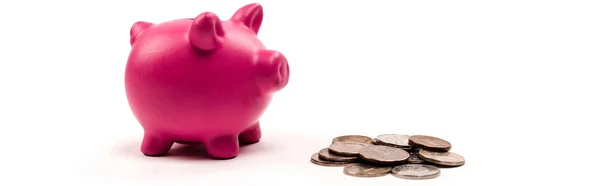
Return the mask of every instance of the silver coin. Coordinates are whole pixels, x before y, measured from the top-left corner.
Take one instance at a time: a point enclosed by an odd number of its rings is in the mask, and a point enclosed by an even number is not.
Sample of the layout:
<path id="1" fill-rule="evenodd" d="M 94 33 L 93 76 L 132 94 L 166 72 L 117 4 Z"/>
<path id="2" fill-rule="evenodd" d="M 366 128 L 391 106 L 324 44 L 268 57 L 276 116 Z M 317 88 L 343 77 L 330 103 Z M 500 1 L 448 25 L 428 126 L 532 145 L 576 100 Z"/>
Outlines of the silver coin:
<path id="1" fill-rule="evenodd" d="M 411 153 L 407 161 L 408 163 L 413 164 L 420 164 L 426 162 L 420 158 L 419 158 L 418 154 Z"/>
<path id="2" fill-rule="evenodd" d="M 373 139 L 367 136 L 359 135 L 343 135 L 345 136 L 340 136 L 333 139 L 332 142 L 332 143 L 339 142 L 351 142 L 368 143 L 373 143 Z"/>
<path id="3" fill-rule="evenodd" d="M 439 176 L 441 172 L 439 168 L 436 167 L 431 165 L 417 164 L 406 164 L 404 165 L 400 165 L 395 167 L 391 170 L 391 174 L 396 177 L 408 179 L 429 179 L 434 178 Z"/>
<path id="4" fill-rule="evenodd" d="M 408 135 L 394 134 L 383 134 L 378 136 L 374 139 L 377 144 L 385 145 L 395 147 L 407 149 L 410 149 L 411 147 L 409 144 L 409 140 L 410 136 Z"/>
<path id="5" fill-rule="evenodd" d="M 353 163 L 349 162 L 339 162 L 329 161 L 319 158 L 319 154 L 318 153 L 314 153 L 311 158 L 311 162 L 317 165 L 326 166 L 334 167 L 345 166 Z"/>
<path id="6" fill-rule="evenodd" d="M 358 156 L 358 152 L 363 148 L 371 144 L 369 144 L 357 142 L 333 142 L 328 148 L 329 152 L 336 155 L 345 156 Z"/>
<path id="7" fill-rule="evenodd" d="M 319 158 L 324 160 L 338 162 L 354 162 L 359 159 L 355 156 L 352 157 L 348 156 L 341 156 L 330 153 L 328 148 L 325 148 L 319 151 Z"/>
<path id="8" fill-rule="evenodd" d="M 465 164 L 465 159 L 461 156 L 455 153 L 451 152 L 437 152 L 421 149 L 419 152 L 419 157 L 424 160 L 431 163 L 444 166 L 453 167 L 461 166 Z"/>
<path id="9" fill-rule="evenodd" d="M 373 145 L 363 148 L 359 152 L 359 157 L 364 160 L 372 163 L 379 164 L 387 164 L 391 165 L 398 164 L 406 162 L 409 157 L 410 156 L 408 152 L 402 149 L 381 145 Z"/>
<path id="10" fill-rule="evenodd" d="M 384 176 L 391 172 L 392 167 L 388 166 L 378 166 L 365 164 L 355 163 L 357 164 L 353 164 L 345 166 L 343 170 L 344 174 L 356 177 L 377 177 Z"/>

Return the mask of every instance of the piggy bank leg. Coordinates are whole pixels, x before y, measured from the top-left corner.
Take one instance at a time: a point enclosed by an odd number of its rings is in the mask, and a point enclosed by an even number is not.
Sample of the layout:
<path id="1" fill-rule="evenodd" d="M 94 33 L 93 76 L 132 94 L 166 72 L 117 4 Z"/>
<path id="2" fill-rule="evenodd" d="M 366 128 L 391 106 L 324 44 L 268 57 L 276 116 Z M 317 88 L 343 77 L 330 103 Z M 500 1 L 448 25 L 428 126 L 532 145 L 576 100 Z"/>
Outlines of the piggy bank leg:
<path id="1" fill-rule="evenodd" d="M 259 142 L 261 137 L 261 131 L 260 126 L 258 121 L 257 123 L 253 125 L 240 134 L 239 137 L 240 143 L 247 144 L 251 144 Z"/>
<path id="2" fill-rule="evenodd" d="M 208 140 L 205 144 L 206 149 L 209 155 L 215 158 L 220 159 L 228 159 L 233 158 L 237 156 L 239 152 L 239 147 L 238 136 L 237 134 L 235 135 L 225 135 L 216 137 Z"/>
<path id="3" fill-rule="evenodd" d="M 159 135 L 149 133 L 145 132 L 143 140 L 142 142 L 141 149 L 142 153 L 147 156 L 159 156 L 167 154 L 174 142 L 174 141 L 171 140 Z"/>

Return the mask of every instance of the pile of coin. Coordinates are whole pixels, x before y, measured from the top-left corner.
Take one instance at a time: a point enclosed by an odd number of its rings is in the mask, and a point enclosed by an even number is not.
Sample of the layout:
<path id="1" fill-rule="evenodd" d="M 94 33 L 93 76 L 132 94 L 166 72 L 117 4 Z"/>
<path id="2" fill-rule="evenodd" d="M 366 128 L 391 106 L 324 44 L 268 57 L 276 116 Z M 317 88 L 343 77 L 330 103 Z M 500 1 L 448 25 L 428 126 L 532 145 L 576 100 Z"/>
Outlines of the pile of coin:
<path id="1" fill-rule="evenodd" d="M 347 135 L 334 138 L 329 146 L 312 155 L 311 162 L 318 165 L 327 166 L 344 166 L 343 171 L 344 174 L 357 177 L 378 177 L 390 174 L 398 178 L 413 179 L 428 179 L 438 177 L 441 172 L 440 168 L 458 167 L 465 164 L 465 160 L 462 156 L 450 151 L 452 145 L 447 141 L 437 137 L 422 135 L 383 134 L 373 138 L 361 135 Z"/>

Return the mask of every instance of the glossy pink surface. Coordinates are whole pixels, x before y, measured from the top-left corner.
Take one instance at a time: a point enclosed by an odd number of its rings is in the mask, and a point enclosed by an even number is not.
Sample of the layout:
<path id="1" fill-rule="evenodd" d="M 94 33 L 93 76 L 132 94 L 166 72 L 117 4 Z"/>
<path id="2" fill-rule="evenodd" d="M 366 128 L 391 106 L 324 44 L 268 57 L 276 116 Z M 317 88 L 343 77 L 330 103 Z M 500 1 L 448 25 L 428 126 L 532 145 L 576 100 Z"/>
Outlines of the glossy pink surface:
<path id="1" fill-rule="evenodd" d="M 257 36 L 263 17 L 262 7 L 258 4 L 250 4 L 240 8 L 229 20 L 222 20 L 212 12 L 203 12 L 195 18 L 175 20 L 158 24 L 146 22 L 137 22 L 132 26 L 130 34 L 132 46 L 125 73 L 125 84 L 128 101 L 133 113 L 144 129 L 144 136 L 141 146 L 142 153 L 148 156 L 157 156 L 167 154 L 174 142 L 191 143 L 202 143 L 211 156 L 217 158 L 232 158 L 238 155 L 240 143 L 257 143 L 261 137 L 259 119 L 268 106 L 274 93 L 285 87 L 289 77 L 289 70 L 286 58 L 279 52 L 266 49 Z"/>

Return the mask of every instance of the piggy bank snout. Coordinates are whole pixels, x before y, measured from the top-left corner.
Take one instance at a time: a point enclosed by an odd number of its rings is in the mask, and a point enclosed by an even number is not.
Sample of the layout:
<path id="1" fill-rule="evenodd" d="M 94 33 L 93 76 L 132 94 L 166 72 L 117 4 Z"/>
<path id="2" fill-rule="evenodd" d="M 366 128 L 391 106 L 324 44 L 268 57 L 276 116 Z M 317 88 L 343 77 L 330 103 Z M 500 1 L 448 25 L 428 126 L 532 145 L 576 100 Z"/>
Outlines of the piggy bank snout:
<path id="1" fill-rule="evenodd" d="M 275 67 L 276 73 L 275 77 L 276 85 L 278 88 L 278 90 L 281 89 L 286 86 L 289 80 L 289 68 L 287 59 L 283 54 L 279 54 L 277 59 L 275 59 Z"/>
<path id="2" fill-rule="evenodd" d="M 264 92 L 271 93 L 276 92 L 284 88 L 287 84 L 289 80 L 289 67 L 287 59 L 283 54 L 277 51 L 271 50 L 261 50 L 258 54 L 258 60 L 257 65 L 258 71 L 257 77 L 259 85 Z"/>

